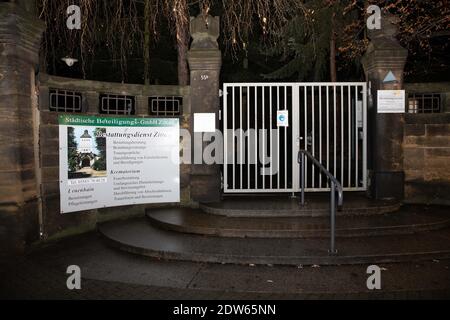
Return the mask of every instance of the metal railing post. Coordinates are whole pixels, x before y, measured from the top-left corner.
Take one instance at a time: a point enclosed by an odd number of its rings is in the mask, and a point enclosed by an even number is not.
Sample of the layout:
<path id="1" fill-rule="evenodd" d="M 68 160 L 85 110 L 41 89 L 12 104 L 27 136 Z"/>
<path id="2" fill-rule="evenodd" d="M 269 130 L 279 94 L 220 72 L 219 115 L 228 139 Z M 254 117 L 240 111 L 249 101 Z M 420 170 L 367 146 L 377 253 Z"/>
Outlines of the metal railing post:
<path id="1" fill-rule="evenodd" d="M 336 221 L 336 186 L 334 181 L 331 181 L 331 199 L 330 204 L 331 206 L 330 210 L 331 216 L 331 239 L 330 254 L 336 254 L 337 252 L 336 248 L 335 247 L 335 239 L 336 231 L 335 233 Z"/>
<path id="2" fill-rule="evenodd" d="M 330 186 L 331 190 L 330 199 L 331 237 L 331 243 L 329 253 L 332 255 L 336 255 L 338 251 L 336 249 L 336 216 L 337 206 L 342 207 L 343 205 L 343 190 L 342 186 L 332 174 L 311 154 L 307 151 L 304 150 L 299 152 L 298 160 L 301 166 L 301 206 L 305 205 L 305 180 L 306 158 L 310 159 L 313 165 L 317 166 L 322 174 L 326 175 L 330 182 Z M 338 203 L 336 203 L 336 191 L 338 194 Z"/>
<path id="3" fill-rule="evenodd" d="M 306 157 L 304 153 L 301 153 L 301 203 L 303 207 L 305 204 L 305 165 Z"/>

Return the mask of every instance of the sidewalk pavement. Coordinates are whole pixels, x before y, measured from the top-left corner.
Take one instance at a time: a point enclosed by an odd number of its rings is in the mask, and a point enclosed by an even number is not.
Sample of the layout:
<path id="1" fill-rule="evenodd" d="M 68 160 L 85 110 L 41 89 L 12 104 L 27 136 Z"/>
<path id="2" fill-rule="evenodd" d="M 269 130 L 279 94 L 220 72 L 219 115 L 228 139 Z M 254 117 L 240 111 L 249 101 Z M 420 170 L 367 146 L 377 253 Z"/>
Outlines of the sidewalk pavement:
<path id="1" fill-rule="evenodd" d="M 382 291 L 369 291 L 366 286 L 368 265 L 296 267 L 204 264 L 188 262 L 160 261 L 132 255 L 109 248 L 95 232 L 70 238 L 35 249 L 23 257 L 2 262 L 0 266 L 0 299 L 44 299 L 135 300 L 207 300 L 309 299 L 450 299 L 450 261 L 445 260 L 382 265 Z M 82 270 L 81 290 L 68 291 L 66 284 L 69 275 L 65 272 L 70 265 L 78 265 Z"/>

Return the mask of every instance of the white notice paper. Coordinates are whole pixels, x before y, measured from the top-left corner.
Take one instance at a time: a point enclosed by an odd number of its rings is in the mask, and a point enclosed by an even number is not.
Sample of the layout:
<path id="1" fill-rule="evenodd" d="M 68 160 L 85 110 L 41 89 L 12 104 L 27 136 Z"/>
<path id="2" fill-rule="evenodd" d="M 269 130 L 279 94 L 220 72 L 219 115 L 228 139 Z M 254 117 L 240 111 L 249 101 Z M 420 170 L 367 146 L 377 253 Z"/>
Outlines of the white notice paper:
<path id="1" fill-rule="evenodd" d="M 216 129 L 216 114 L 214 113 L 195 113 L 194 116 L 194 132 L 197 133 L 215 133 Z"/>
<path id="2" fill-rule="evenodd" d="M 378 90 L 378 113 L 405 113 L 406 109 L 405 90 Z"/>

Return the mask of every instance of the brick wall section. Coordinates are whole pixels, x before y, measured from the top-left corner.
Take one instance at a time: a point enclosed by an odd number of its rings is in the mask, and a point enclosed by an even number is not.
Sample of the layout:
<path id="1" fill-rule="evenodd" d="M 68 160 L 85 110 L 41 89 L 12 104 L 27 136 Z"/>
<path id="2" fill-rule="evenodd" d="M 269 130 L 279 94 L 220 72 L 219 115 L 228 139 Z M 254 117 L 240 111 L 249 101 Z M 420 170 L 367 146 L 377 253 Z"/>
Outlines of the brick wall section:
<path id="1" fill-rule="evenodd" d="M 450 113 L 442 114 L 420 114 L 414 115 L 410 114 L 406 115 L 404 146 L 405 191 L 406 202 L 411 203 L 443 204 L 450 205 Z"/>
<path id="2" fill-rule="evenodd" d="M 82 92 L 85 103 L 83 103 L 84 114 L 98 116 L 100 93 L 116 93 L 136 96 L 136 117 L 148 116 L 147 100 L 146 95 L 164 95 L 184 96 L 183 114 L 181 118 L 181 128 L 188 128 L 190 121 L 190 110 L 189 87 L 165 86 L 154 86 L 146 87 L 139 85 L 128 85 L 72 79 L 40 75 L 40 107 L 40 128 L 39 132 L 40 138 L 40 153 L 41 193 L 43 212 L 44 233 L 47 238 L 56 238 L 84 232 L 95 228 L 98 222 L 137 216 L 144 216 L 146 208 L 162 205 L 142 205 L 110 208 L 60 215 L 59 173 L 59 138 L 58 113 L 49 111 L 49 88 L 72 90 Z M 181 165 L 181 190 L 182 204 L 189 205 L 190 197 L 189 183 L 190 165 Z"/>

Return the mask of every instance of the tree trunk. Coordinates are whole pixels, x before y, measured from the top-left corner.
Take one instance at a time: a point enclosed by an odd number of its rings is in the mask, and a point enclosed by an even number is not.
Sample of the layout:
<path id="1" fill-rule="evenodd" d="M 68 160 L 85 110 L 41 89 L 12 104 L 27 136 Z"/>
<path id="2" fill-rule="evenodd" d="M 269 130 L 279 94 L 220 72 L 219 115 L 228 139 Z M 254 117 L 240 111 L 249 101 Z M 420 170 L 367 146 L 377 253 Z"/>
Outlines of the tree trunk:
<path id="1" fill-rule="evenodd" d="M 190 20 L 189 5 L 187 0 L 172 0 L 170 1 L 166 1 L 166 9 L 169 15 L 171 15 L 171 23 L 172 21 L 176 38 L 176 42 L 178 57 L 178 65 L 177 69 L 178 73 L 178 85 L 189 85 L 189 71 L 187 59 L 188 50 L 190 39 L 190 35 L 189 31 Z"/>
<path id="2" fill-rule="evenodd" d="M 179 85 L 189 85 L 189 70 L 188 66 L 187 57 L 189 42 L 189 33 L 187 27 L 182 34 L 182 36 L 180 33 L 180 38 L 177 44 L 178 48 L 178 81 Z"/>
<path id="3" fill-rule="evenodd" d="M 330 48 L 330 74 L 331 82 L 337 82 L 336 60 L 336 42 L 335 21 L 335 14 L 333 11 L 331 22 L 331 27 Z"/>
<path id="4" fill-rule="evenodd" d="M 151 17 L 150 6 L 150 0 L 145 0 L 145 9 L 144 17 L 145 15 L 144 21 L 145 25 L 144 38 L 144 81 L 145 85 L 149 85 L 150 83 L 150 21 Z"/>

